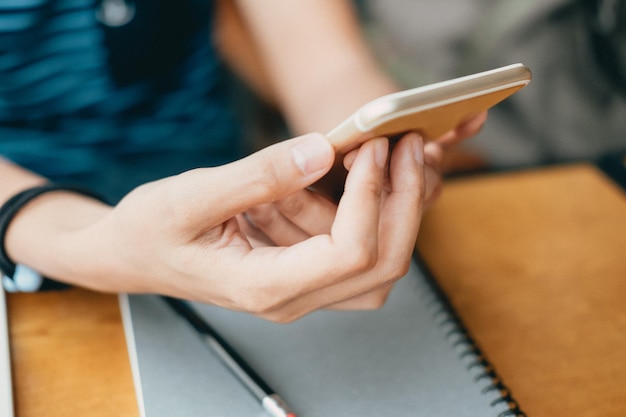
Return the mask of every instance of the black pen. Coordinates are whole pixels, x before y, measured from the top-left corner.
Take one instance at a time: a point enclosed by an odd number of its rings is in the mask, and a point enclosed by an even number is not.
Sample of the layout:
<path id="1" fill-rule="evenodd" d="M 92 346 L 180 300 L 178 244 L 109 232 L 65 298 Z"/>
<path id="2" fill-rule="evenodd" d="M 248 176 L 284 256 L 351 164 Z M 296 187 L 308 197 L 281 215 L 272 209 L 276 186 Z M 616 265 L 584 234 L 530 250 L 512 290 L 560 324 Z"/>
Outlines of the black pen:
<path id="1" fill-rule="evenodd" d="M 199 333 L 203 340 L 219 359 L 229 370 L 250 392 L 261 404 L 268 413 L 274 417 L 296 417 L 296 415 L 274 390 L 263 380 L 260 377 L 226 341 L 194 310 L 188 302 L 170 297 L 163 296 L 162 298 Z"/>

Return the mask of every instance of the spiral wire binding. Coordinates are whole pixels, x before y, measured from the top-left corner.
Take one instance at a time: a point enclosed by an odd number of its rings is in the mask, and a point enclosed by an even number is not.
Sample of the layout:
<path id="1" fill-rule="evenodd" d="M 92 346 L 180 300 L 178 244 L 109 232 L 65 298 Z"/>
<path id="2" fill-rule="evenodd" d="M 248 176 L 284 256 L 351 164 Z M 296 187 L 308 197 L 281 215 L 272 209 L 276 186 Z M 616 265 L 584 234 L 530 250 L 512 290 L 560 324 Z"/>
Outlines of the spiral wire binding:
<path id="1" fill-rule="evenodd" d="M 454 309 L 450 301 L 439 285 L 434 276 L 423 260 L 415 253 L 415 258 L 426 279 L 426 283 L 432 291 L 433 297 L 428 300 L 434 318 L 438 321 L 438 325 L 444 330 L 445 336 L 450 342 L 453 348 L 458 354 L 460 359 L 466 364 L 467 370 L 473 374 L 475 382 L 480 385 L 482 395 L 492 397 L 490 406 L 494 408 L 503 408 L 497 417 L 527 417 L 526 413 L 521 410 L 519 405 L 512 394 L 476 342 Z"/>

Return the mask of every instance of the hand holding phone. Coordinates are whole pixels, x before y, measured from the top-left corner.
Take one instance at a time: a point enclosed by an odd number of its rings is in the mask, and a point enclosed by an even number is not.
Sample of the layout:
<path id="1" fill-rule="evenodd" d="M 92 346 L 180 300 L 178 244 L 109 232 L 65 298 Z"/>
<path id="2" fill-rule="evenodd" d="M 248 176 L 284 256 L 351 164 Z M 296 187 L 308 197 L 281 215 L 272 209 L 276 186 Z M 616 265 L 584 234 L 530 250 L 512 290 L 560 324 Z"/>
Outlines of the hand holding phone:
<path id="1" fill-rule="evenodd" d="M 417 131 L 427 140 L 433 140 L 454 129 L 461 123 L 499 103 L 528 84 L 531 79 L 531 71 L 522 64 L 514 64 L 505 67 L 399 92 L 380 97 L 364 105 L 347 119 L 326 135 L 337 151 L 346 152 L 357 147 L 366 140 L 379 136 L 393 136 L 410 131 Z"/>

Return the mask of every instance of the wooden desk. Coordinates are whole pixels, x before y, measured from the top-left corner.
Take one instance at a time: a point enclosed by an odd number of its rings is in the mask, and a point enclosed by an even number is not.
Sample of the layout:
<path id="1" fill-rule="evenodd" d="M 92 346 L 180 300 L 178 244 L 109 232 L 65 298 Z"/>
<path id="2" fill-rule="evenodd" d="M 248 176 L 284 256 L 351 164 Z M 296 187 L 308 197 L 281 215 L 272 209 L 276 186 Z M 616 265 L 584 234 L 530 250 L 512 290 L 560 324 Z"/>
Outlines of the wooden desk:
<path id="1" fill-rule="evenodd" d="M 626 416 L 626 254 L 626 200 L 624 193 L 598 171 L 588 166 L 571 166 L 528 172 L 462 179 L 449 182 L 440 201 L 425 217 L 417 246 L 467 326 L 529 417 L 570 416 Z M 91 416 L 138 416 L 128 356 L 116 296 L 71 289 L 67 292 L 8 295 L 13 357 L 17 417 Z"/>
<path id="2" fill-rule="evenodd" d="M 109 294 L 101 294 L 79 289 L 65 291 L 28 294 L 8 294 L 7 298 L 11 343 L 16 417 L 84 417 L 115 416 L 134 417 L 139 415 L 117 296 Z"/>

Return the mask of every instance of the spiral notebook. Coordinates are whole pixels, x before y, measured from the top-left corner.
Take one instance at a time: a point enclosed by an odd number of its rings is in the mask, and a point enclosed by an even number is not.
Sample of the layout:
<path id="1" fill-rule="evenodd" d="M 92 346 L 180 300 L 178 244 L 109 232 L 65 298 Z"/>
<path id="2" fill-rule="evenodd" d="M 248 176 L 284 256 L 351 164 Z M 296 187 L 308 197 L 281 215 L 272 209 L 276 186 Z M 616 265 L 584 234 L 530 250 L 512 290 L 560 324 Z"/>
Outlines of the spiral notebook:
<path id="1" fill-rule="evenodd" d="M 521 412 L 488 363 L 429 276 L 416 261 L 407 275 L 395 287 L 387 303 L 381 310 L 362 312 L 319 311 L 288 325 L 275 324 L 244 314 L 199 304 L 193 305 L 291 406 L 300 417 L 362 417 L 388 415 L 441 417 L 512 416 Z M 121 296 L 121 304 L 142 416 L 153 417 L 218 416 L 222 417 L 267 416 L 258 403 L 201 342 L 197 334 L 158 297 L 147 295 Z"/>

